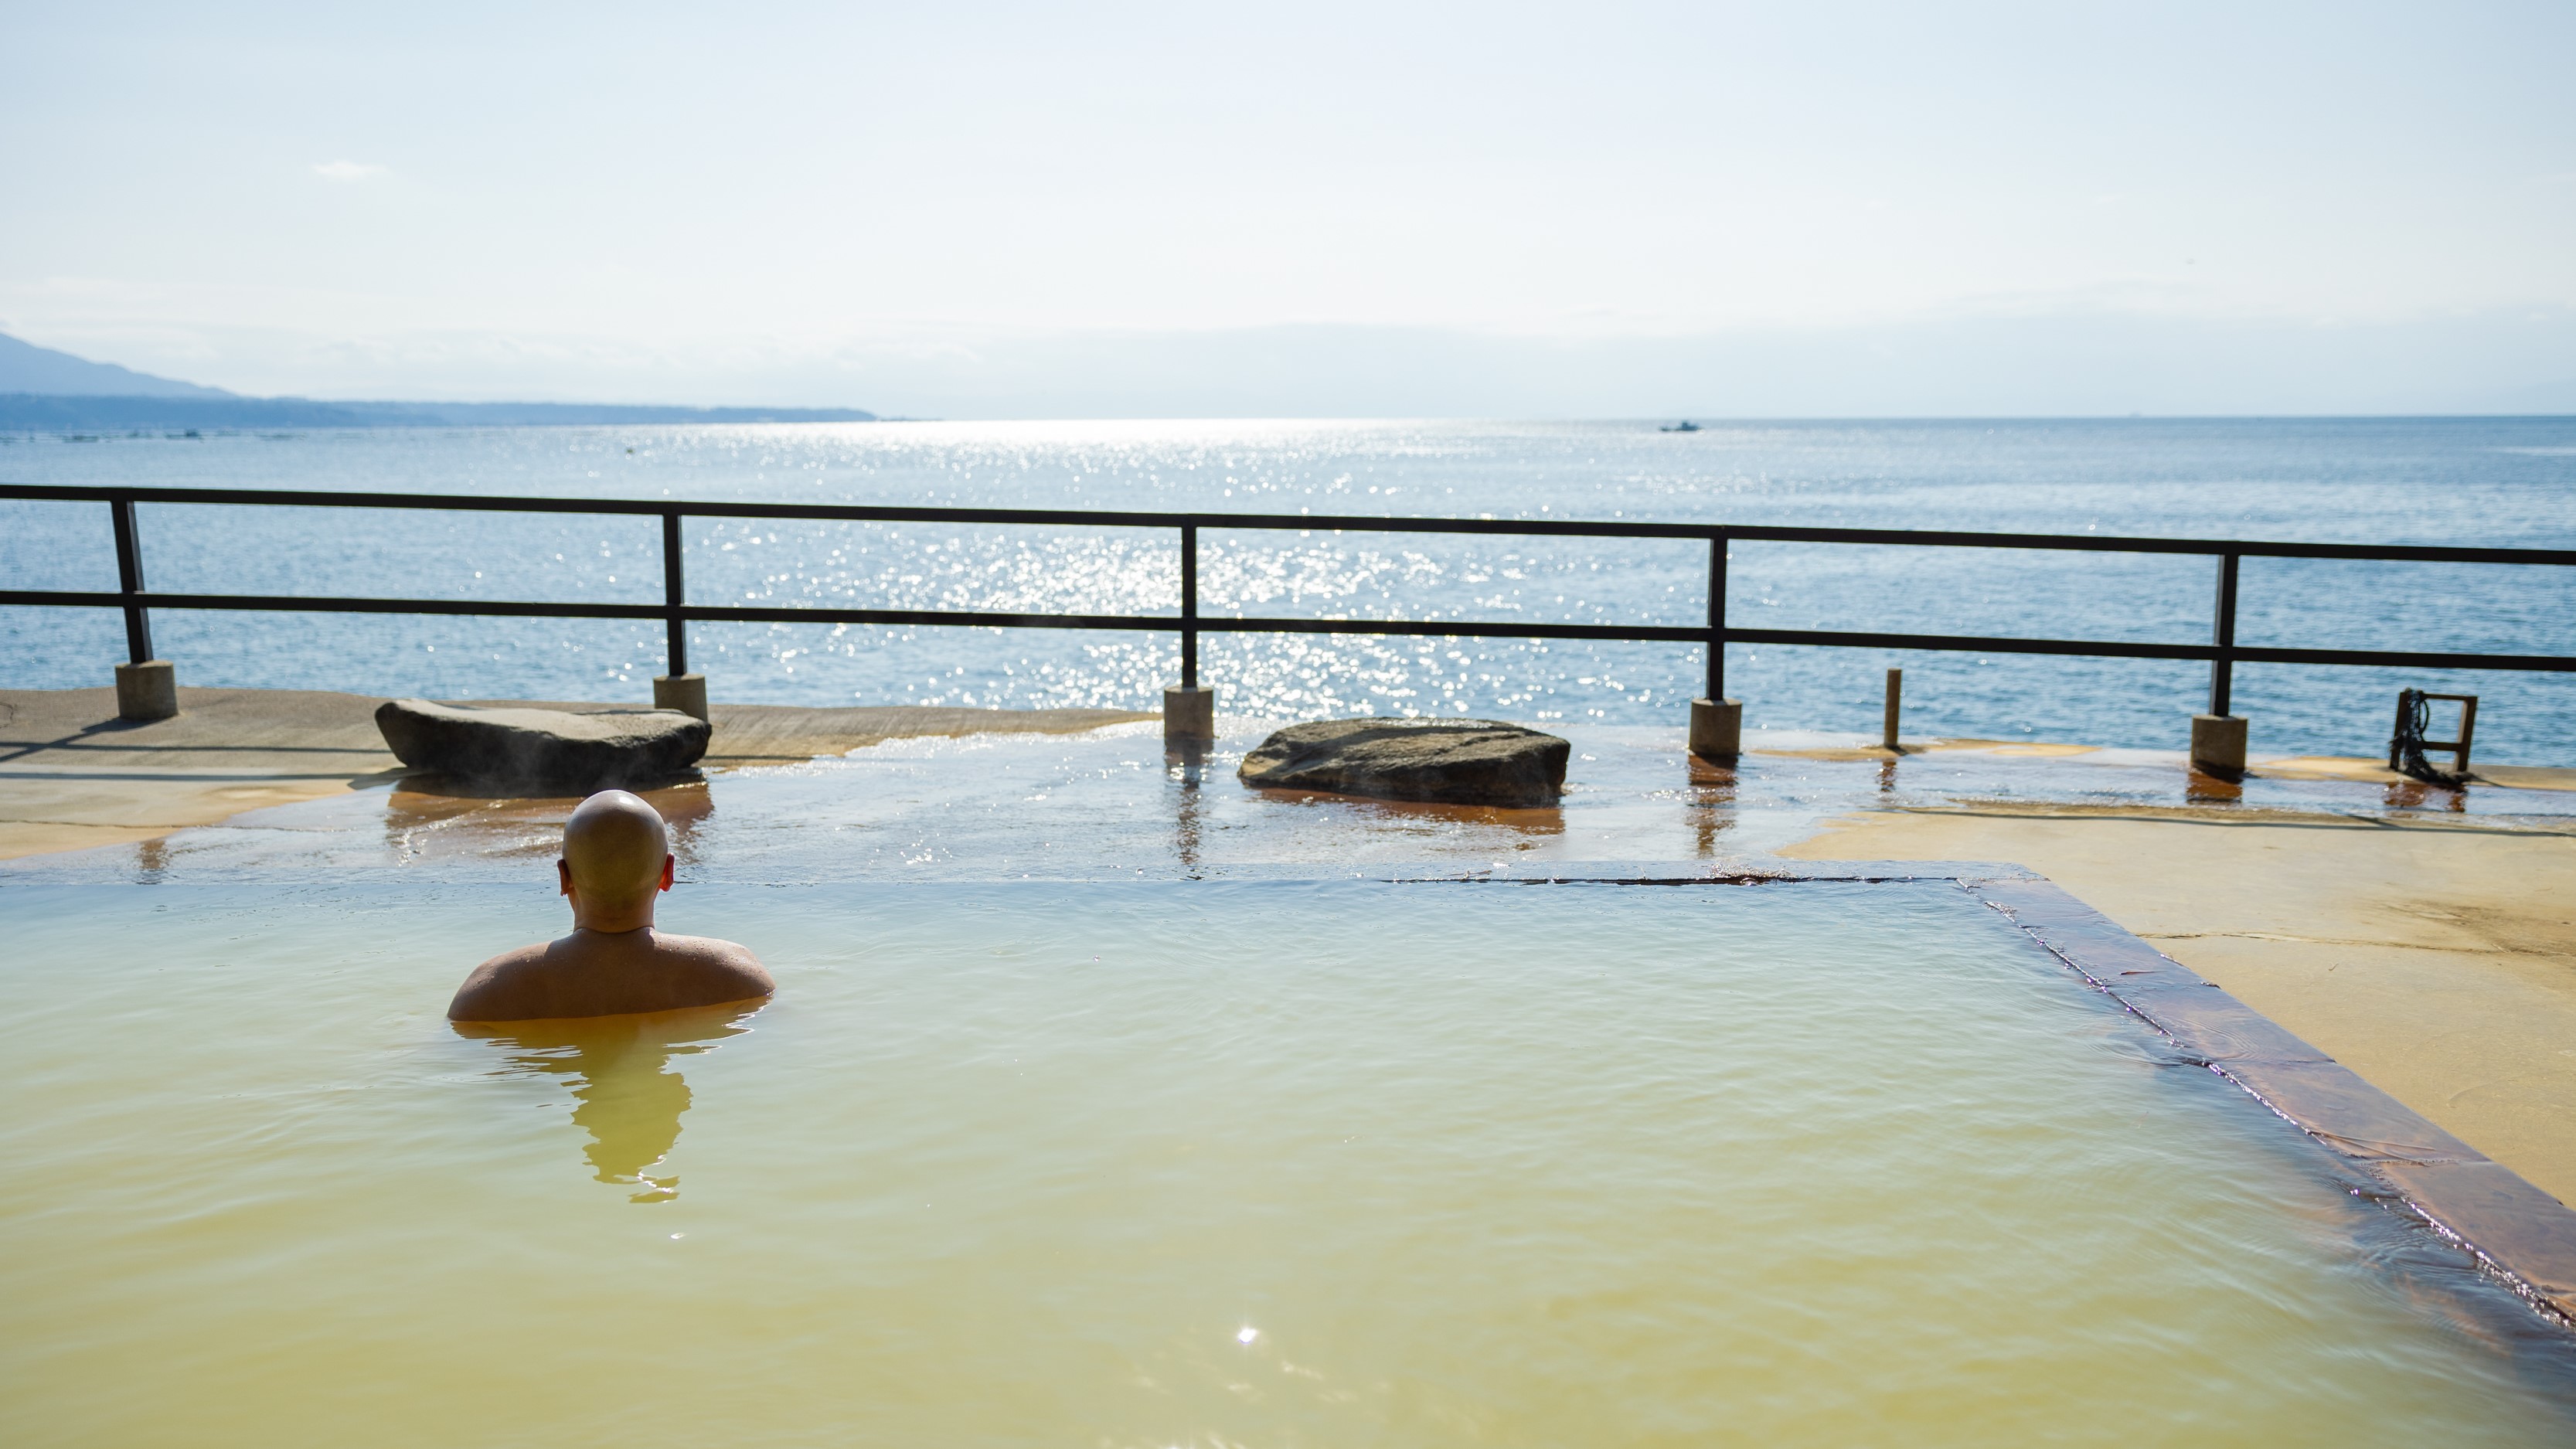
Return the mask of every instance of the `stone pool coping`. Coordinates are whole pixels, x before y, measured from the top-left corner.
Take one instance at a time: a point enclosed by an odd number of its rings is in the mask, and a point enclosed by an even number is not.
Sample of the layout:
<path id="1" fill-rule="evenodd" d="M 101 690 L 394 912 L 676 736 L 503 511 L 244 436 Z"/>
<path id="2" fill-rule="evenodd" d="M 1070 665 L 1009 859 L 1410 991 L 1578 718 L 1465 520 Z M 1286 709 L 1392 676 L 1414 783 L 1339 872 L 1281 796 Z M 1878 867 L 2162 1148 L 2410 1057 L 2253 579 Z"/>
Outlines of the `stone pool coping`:
<path id="1" fill-rule="evenodd" d="M 1432 871 L 1369 877 L 1388 881 L 1639 885 L 1948 882 L 2004 917 L 2072 972 L 2163 1035 L 2185 1058 L 2222 1076 L 2322 1147 L 2363 1194 L 2394 1205 L 2467 1250 L 2490 1272 L 2559 1325 L 2576 1330 L 2576 1212 L 2048 880 L 2020 866 L 1972 862 L 1840 862 L 1768 861 L 1691 873 L 1653 862 L 1554 863 L 1530 870 Z"/>
<path id="2" fill-rule="evenodd" d="M 2390 1198 L 2461 1244 L 2530 1300 L 2576 1327 L 2576 1212 L 2462 1141 L 2045 879 L 1959 879 L 1960 887 L 2013 922 L 2066 965 L 2202 1063 L 2308 1134 L 2356 1174 L 2384 1184 Z"/>

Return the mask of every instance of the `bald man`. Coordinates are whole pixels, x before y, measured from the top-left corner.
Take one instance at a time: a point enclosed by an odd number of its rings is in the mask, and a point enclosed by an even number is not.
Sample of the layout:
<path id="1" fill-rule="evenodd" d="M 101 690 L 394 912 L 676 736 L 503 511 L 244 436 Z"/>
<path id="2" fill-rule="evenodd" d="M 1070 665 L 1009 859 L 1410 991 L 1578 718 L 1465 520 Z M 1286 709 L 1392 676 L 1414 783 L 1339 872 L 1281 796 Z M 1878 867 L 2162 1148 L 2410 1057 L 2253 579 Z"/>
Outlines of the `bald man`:
<path id="1" fill-rule="evenodd" d="M 480 1022 L 593 1017 L 752 1001 L 774 994 L 774 981 L 750 951 L 729 941 L 658 933 L 654 928 L 656 897 L 673 885 L 674 864 L 663 819 L 651 805 L 631 793 L 614 790 L 593 795 L 576 808 L 567 824 L 558 869 L 561 893 L 571 902 L 575 929 L 554 942 L 528 945 L 493 958 L 474 969 L 449 1005 L 450 1020 Z"/>

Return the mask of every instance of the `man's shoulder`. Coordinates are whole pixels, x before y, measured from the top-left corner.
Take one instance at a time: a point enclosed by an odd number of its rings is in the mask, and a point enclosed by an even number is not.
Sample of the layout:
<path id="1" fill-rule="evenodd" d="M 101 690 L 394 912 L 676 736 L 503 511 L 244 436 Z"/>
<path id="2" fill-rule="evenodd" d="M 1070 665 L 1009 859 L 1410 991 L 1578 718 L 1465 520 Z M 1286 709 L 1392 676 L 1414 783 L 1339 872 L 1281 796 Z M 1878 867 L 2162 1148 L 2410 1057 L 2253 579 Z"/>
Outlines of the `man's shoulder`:
<path id="1" fill-rule="evenodd" d="M 768 994 L 774 990 L 774 981 L 756 955 L 746 947 L 725 939 L 661 933 L 656 931 L 655 950 L 688 962 L 693 969 L 756 989 L 744 993 L 748 995 Z"/>
<path id="2" fill-rule="evenodd" d="M 474 968 L 469 974 L 465 983 L 466 989 L 519 974 L 542 963 L 555 942 L 533 942 L 493 956 Z"/>
<path id="3" fill-rule="evenodd" d="M 517 967 L 532 965 L 544 959 L 560 942 L 552 941 L 536 941 L 519 946 L 491 957 L 475 969 L 475 975 L 496 974 Z"/>
<path id="4" fill-rule="evenodd" d="M 654 946 L 657 951 L 696 961 L 742 965 L 759 968 L 761 964 L 754 953 L 738 943 L 718 938 L 685 935 L 655 930 Z"/>
<path id="5" fill-rule="evenodd" d="M 514 986 L 544 961 L 555 942 L 533 942 L 496 955 L 473 968 L 452 999 L 449 1012 L 451 1019 L 484 1019 L 498 1009 L 506 1017 Z"/>

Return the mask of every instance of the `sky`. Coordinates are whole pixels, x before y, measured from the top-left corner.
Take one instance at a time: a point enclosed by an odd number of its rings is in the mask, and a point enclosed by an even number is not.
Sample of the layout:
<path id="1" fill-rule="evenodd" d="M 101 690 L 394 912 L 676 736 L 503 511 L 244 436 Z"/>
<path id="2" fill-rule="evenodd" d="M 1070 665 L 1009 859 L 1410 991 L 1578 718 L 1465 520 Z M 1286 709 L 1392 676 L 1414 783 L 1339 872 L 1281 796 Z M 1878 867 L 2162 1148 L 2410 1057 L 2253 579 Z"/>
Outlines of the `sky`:
<path id="1" fill-rule="evenodd" d="M 97 359 L 254 394 L 847 406 L 913 416 L 1781 416 L 2576 410 L 2576 5 L 2546 4 L 1091 5 L 56 5 L 0 0 L 0 331 Z"/>

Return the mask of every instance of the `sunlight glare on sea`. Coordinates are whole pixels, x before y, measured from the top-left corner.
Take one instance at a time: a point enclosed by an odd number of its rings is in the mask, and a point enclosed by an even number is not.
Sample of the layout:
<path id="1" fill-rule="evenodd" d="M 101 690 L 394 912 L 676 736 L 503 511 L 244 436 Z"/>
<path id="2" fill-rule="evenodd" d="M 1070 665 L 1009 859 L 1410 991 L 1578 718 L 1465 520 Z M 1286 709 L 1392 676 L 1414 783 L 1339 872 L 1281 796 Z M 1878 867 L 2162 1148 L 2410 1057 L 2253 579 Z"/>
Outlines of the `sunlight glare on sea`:
<path id="1" fill-rule="evenodd" d="M 966 506 L 1682 521 L 2411 543 L 2576 547 L 2576 421 L 2562 419 L 1717 423 L 1683 436 L 1640 422 L 1542 424 L 1286 421 L 1052 422 L 346 431 L 68 442 L 19 436 L 0 449 L 5 481 Z M 650 520 L 144 506 L 150 584 L 186 591 L 659 601 L 659 538 Z M 1207 529 L 1201 539 L 1202 613 L 1696 625 L 1705 621 L 1706 550 L 1698 544 Z M 1177 540 L 1169 531 L 696 519 L 686 532 L 692 601 L 1166 615 L 1177 612 Z M 2214 590 L 2211 561 L 2187 557 L 1737 543 L 1730 566 L 1730 620 L 1747 626 L 2205 642 Z M 1206 636 L 1203 668 L 1228 713 L 1277 718 L 1363 713 L 1492 715 L 1534 722 L 1677 723 L 1702 681 L 1695 647 L 1399 636 Z M 440 697 L 643 699 L 663 666 L 659 626 L 647 622 L 164 613 L 155 634 L 188 683 L 331 688 Z M 1882 669 L 1906 669 L 1908 733 L 2176 747 L 2205 692 L 2205 668 L 2179 662 L 1736 646 L 1726 674 L 1753 727 L 1875 731 Z M 1175 635 L 785 624 L 696 626 L 691 657 L 720 700 L 1151 708 L 1177 675 Z M 2244 565 L 2239 642 L 2576 654 L 2576 570 L 2252 560 Z M 2540 764 L 2576 761 L 2576 683 L 2562 677 L 2240 665 L 2235 692 L 2259 752 L 2379 753 L 2400 686 L 2480 692 L 2479 756 Z M 114 566 L 101 505 L 0 503 L 0 574 L 20 588 L 113 588 Z M 102 683 L 123 639 L 109 612 L 9 608 L 0 620 L 15 679 L 37 688 Z"/>

